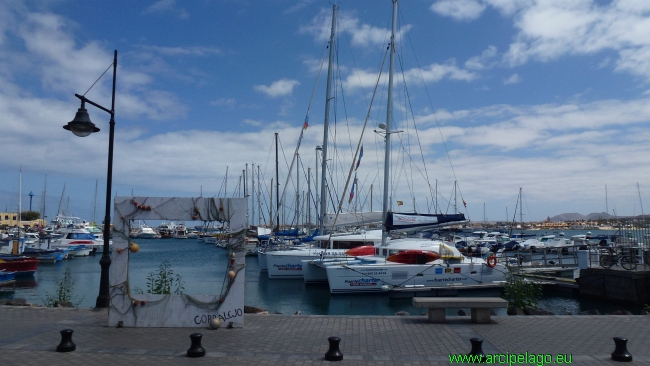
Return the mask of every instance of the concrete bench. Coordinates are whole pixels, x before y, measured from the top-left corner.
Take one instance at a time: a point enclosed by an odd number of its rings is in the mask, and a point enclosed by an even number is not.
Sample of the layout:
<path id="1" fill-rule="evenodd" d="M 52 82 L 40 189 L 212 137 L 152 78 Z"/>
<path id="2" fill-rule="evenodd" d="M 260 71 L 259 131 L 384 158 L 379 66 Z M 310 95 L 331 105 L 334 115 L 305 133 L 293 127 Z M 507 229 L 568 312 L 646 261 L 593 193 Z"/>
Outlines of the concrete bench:
<path id="1" fill-rule="evenodd" d="M 471 308 L 471 321 L 474 323 L 490 323 L 491 319 L 491 308 L 507 308 L 508 304 L 507 300 L 496 297 L 414 297 L 412 301 L 414 307 L 428 308 L 428 321 L 438 323 L 446 321 L 445 312 L 447 308 Z"/>

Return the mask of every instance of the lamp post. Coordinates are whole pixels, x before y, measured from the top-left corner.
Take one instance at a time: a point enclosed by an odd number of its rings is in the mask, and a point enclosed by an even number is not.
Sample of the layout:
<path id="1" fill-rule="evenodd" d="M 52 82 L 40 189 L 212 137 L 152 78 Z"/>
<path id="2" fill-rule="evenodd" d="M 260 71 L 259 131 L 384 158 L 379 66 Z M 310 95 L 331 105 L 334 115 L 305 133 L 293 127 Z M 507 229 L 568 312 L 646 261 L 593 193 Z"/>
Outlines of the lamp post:
<path id="1" fill-rule="evenodd" d="M 84 137 L 96 132 L 100 131 L 90 120 L 87 110 L 85 108 L 85 103 L 88 103 L 110 114 L 110 122 L 108 156 L 107 183 L 106 192 L 106 205 L 103 236 L 104 236 L 103 251 L 100 261 L 101 271 L 100 285 L 99 294 L 96 301 L 96 308 L 107 308 L 110 306 L 109 275 L 109 270 L 111 262 L 109 252 L 110 230 L 110 204 L 112 185 L 114 127 L 115 123 L 114 116 L 117 57 L 117 50 L 114 51 L 113 72 L 112 97 L 111 108 L 110 110 L 88 99 L 84 95 L 75 94 L 75 96 L 81 100 L 81 106 L 76 114 L 75 118 L 66 125 L 62 127 L 80 137 Z"/>

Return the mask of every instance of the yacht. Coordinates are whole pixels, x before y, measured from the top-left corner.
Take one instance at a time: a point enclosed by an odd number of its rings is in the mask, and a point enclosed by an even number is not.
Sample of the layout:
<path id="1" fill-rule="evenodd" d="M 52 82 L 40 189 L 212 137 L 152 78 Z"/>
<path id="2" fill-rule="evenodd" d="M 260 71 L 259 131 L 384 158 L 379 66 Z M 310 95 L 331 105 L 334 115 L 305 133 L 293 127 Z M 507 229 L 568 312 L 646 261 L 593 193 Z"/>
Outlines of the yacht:
<path id="1" fill-rule="evenodd" d="M 178 239 L 187 239 L 188 237 L 188 231 L 185 225 L 183 224 L 179 224 L 173 231 L 173 238 Z"/>
<path id="2" fill-rule="evenodd" d="M 140 227 L 136 231 L 133 235 L 134 238 L 145 239 L 150 239 L 159 238 L 160 236 L 159 234 L 154 231 L 151 227 L 145 225 Z"/>
<path id="3" fill-rule="evenodd" d="M 56 248 L 71 249 L 71 247 L 85 246 L 89 248 L 92 252 L 101 251 L 103 250 L 104 240 L 97 240 L 97 238 L 86 229 L 80 228 L 59 228 L 60 237 L 52 240 L 50 244 L 52 248 Z M 109 249 L 112 245 L 112 239 L 109 242 Z"/>

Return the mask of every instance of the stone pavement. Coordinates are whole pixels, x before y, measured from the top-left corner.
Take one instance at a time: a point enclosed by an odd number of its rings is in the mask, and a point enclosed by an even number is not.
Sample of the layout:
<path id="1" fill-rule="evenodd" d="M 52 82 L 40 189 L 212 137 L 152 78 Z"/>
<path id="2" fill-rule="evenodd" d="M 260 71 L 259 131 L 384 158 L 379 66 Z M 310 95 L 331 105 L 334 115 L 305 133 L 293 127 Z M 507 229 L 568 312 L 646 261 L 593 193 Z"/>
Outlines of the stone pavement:
<path id="1" fill-rule="evenodd" d="M 107 326 L 107 312 L 87 309 L 44 308 L 0 306 L 0 365 L 127 365 L 132 366 L 159 365 L 307 365 L 320 364 L 363 365 L 449 365 L 449 353 L 467 354 L 471 348 L 469 338 L 478 337 L 483 339 L 483 350 L 486 354 L 507 353 L 551 354 L 553 358 L 558 354 L 572 355 L 572 365 L 613 365 L 618 363 L 609 358 L 615 347 L 612 338 L 617 336 L 628 338 L 627 348 L 634 358 L 633 364 L 650 365 L 650 316 L 621 315 L 585 316 L 576 315 L 556 316 L 495 316 L 491 324 L 472 324 L 468 317 L 449 317 L 446 324 L 428 324 L 426 316 L 331 316 L 246 314 L 244 329 L 158 328 L 115 328 Z M 201 358 L 187 358 L 186 352 L 190 345 L 189 335 L 196 332 L 203 333 L 202 343 L 207 355 Z M 340 362 L 325 361 L 324 356 L 329 347 L 327 339 L 331 336 L 341 337 L 340 349 L 345 358 Z M 77 350 L 67 353 L 54 352 L 61 339 L 60 330 L 74 329 L 73 339 Z"/>

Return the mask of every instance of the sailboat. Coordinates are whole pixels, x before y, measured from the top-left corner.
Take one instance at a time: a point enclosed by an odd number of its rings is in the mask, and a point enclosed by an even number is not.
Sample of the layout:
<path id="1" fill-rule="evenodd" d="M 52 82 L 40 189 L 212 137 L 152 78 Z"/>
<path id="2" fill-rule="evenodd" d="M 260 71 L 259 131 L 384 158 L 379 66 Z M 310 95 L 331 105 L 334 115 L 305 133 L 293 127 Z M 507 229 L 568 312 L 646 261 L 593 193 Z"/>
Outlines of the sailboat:
<path id="1" fill-rule="evenodd" d="M 392 31 L 390 41 L 390 58 L 388 84 L 386 125 L 381 124 L 379 128 L 385 131 L 385 154 L 384 177 L 382 242 L 373 255 L 359 256 L 349 260 L 324 264 L 331 294 L 352 293 L 369 293 L 423 287 L 447 287 L 451 285 L 467 286 L 468 285 L 500 283 L 504 280 L 505 267 L 493 261 L 487 261 L 481 258 L 469 258 L 462 255 L 453 244 L 437 240 L 410 238 L 389 240 L 389 233 L 393 230 L 414 230 L 418 228 L 430 228 L 466 222 L 463 214 L 444 215 L 438 214 L 395 213 L 389 211 L 389 198 L 391 144 L 390 143 L 393 105 L 392 100 L 393 77 L 396 47 L 396 29 L 398 1 L 393 0 Z"/>
<path id="2" fill-rule="evenodd" d="M 333 72 L 335 45 L 336 23 L 338 5 L 333 5 L 331 34 L 329 45 L 329 57 L 324 125 L 324 133 L 322 149 L 322 170 L 320 192 L 319 233 L 323 233 L 326 229 L 331 232 L 327 235 L 318 235 L 312 237 L 314 244 L 301 247 L 295 247 L 285 250 L 278 250 L 262 252 L 258 250 L 258 257 L 262 271 L 266 270 L 269 278 L 303 279 L 307 282 L 317 282 L 326 281 L 326 275 L 322 270 L 314 274 L 321 267 L 311 267 L 310 262 L 316 259 L 339 260 L 348 257 L 346 251 L 355 247 L 379 245 L 381 241 L 381 232 L 377 230 L 359 230 L 353 233 L 340 233 L 332 234 L 331 231 L 338 227 L 353 224 L 358 225 L 363 224 L 365 220 L 379 222 L 380 217 L 376 215 L 355 213 L 343 214 L 327 214 L 326 188 L 327 166 L 329 106 L 332 99 L 331 92 L 331 85 Z M 307 273 L 311 270 L 311 274 Z"/>

